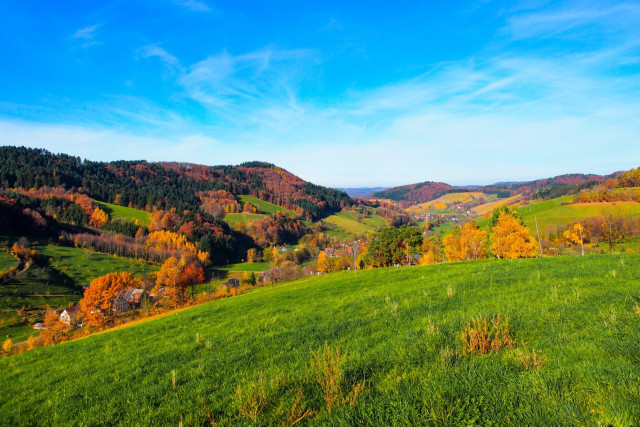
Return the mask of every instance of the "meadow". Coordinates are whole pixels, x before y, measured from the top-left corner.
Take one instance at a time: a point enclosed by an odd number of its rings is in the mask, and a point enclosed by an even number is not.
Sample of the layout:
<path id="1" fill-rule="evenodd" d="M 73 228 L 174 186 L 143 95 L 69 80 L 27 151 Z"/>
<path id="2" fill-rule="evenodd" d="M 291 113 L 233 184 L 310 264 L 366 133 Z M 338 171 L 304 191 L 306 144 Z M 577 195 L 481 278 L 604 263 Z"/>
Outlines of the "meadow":
<path id="1" fill-rule="evenodd" d="M 0 248 L 0 273 L 5 272 L 12 268 L 17 268 L 19 265 L 19 261 L 15 258 L 8 252 L 9 248 Z M 6 251 L 1 249 L 6 249 Z"/>
<path id="2" fill-rule="evenodd" d="M 0 413 L 6 425 L 97 424 L 152 425 L 206 425 L 213 419 L 219 425 L 274 425 L 278 424 L 361 425 L 632 425 L 640 422 L 640 292 L 637 285 L 640 256 L 632 254 L 514 260 L 489 260 L 426 266 L 332 273 L 272 287 L 186 309 L 164 317 L 75 341 L 0 359 Z M 508 329 L 516 347 L 489 354 L 465 354 L 461 333 L 477 316 L 495 320 L 509 318 Z M 336 348 L 344 361 L 337 379 L 339 398 L 329 412 L 325 394 L 316 374 Z"/>
<path id="3" fill-rule="evenodd" d="M 367 218 L 362 215 L 355 212 L 347 211 L 342 211 L 322 219 L 329 227 L 327 234 L 343 239 L 355 236 L 365 235 L 376 231 L 387 226 L 385 219 L 373 213 Z"/>
<path id="4" fill-rule="evenodd" d="M 296 213 L 290 210 L 272 203 L 262 200 L 252 196 L 246 195 L 240 195 L 238 197 L 242 205 L 247 202 L 249 202 L 257 207 L 261 213 L 268 214 L 274 214 L 278 212 L 283 212 L 287 213 L 292 216 L 296 216 Z"/>
<path id="5" fill-rule="evenodd" d="M 51 266 L 60 272 L 71 278 L 75 283 L 81 286 L 87 285 L 94 279 L 109 273 L 124 271 L 130 272 L 138 277 L 142 278 L 150 275 L 159 269 L 157 265 L 128 258 L 115 256 L 78 248 L 66 246 L 48 245 L 37 246 L 36 250 L 43 255 L 49 257 L 49 261 Z"/>
<path id="6" fill-rule="evenodd" d="M 151 221 L 149 212 L 118 205 L 97 201 L 96 202 L 99 207 L 107 213 L 112 219 L 130 221 L 134 222 L 138 221 L 140 225 L 146 226 L 150 225 Z"/>

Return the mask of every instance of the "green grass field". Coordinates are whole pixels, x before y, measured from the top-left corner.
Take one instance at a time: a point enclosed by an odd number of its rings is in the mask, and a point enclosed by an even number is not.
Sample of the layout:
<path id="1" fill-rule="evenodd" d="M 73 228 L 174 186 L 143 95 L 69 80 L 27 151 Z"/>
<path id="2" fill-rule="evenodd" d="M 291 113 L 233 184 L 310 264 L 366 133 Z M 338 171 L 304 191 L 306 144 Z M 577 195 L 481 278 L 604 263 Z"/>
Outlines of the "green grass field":
<path id="1" fill-rule="evenodd" d="M 225 215 L 224 220 L 233 228 L 237 223 L 241 223 L 245 225 L 250 223 L 261 219 L 267 216 L 263 214 L 241 213 L 230 213 Z"/>
<path id="2" fill-rule="evenodd" d="M 364 217 L 355 212 L 347 211 L 342 211 L 323 219 L 325 223 L 329 224 L 329 229 L 326 233 L 343 239 L 355 235 L 362 235 L 374 232 L 379 229 L 387 226 L 386 222 L 384 218 L 374 214 L 367 218 Z M 356 219 L 360 217 L 360 222 Z"/>
<path id="3" fill-rule="evenodd" d="M 274 214 L 278 212 L 284 212 L 289 214 L 293 216 L 297 216 L 294 212 L 290 210 L 277 205 L 257 198 L 252 196 L 246 195 L 241 195 L 237 198 L 239 198 L 241 204 L 244 205 L 244 203 L 249 202 L 257 207 L 262 213 L 267 214 Z"/>
<path id="4" fill-rule="evenodd" d="M 184 425 L 209 425 L 205 411 L 220 425 L 262 425 L 293 424 L 292 413 L 315 412 L 301 423 L 329 425 L 637 425 L 640 420 L 640 296 L 637 283 L 640 255 L 604 255 L 520 260 L 491 260 L 407 268 L 344 272 L 306 279 L 194 307 L 148 322 L 72 342 L 0 359 L 0 409 L 3 424 L 16 426 L 61 424 Z M 338 403 L 330 413 L 310 367 L 312 352 L 326 343 L 348 353 L 342 369 L 344 389 L 361 382 L 366 386 L 353 405 Z M 509 329 L 518 347 L 484 355 L 463 355 L 460 333 L 478 314 L 491 318 L 499 314 L 509 316 Z M 256 423 L 238 415 L 237 391 L 260 390 L 261 378 L 265 390 Z M 539 369 L 526 369 L 519 354 L 535 351 L 542 361 Z"/>
<path id="5" fill-rule="evenodd" d="M 18 260 L 15 258 L 9 253 L 2 250 L 0 250 L 0 273 L 8 270 L 13 267 L 18 268 L 19 264 Z"/>
<path id="6" fill-rule="evenodd" d="M 108 203 L 96 201 L 99 207 L 103 210 L 113 219 L 118 219 L 130 221 L 139 221 L 141 225 L 147 226 L 151 223 L 150 216 L 149 212 L 131 208 Z"/>
<path id="7" fill-rule="evenodd" d="M 603 207 L 612 205 L 609 203 L 586 203 L 572 204 L 571 202 L 575 196 L 566 196 L 535 203 L 517 208 L 522 215 L 526 225 L 530 230 L 532 234 L 535 234 L 535 224 L 536 218 L 540 233 L 544 233 L 548 226 L 553 225 L 565 225 L 576 222 L 589 217 L 601 216 Z M 617 202 L 616 205 L 621 206 L 623 210 L 627 215 L 636 217 L 640 215 L 640 203 L 628 202 Z M 478 220 L 479 227 L 487 230 L 489 219 Z"/>
<path id="8" fill-rule="evenodd" d="M 150 264 L 127 258 L 118 257 L 111 255 L 84 250 L 73 247 L 49 245 L 36 247 L 36 250 L 43 255 L 50 257 L 51 266 L 57 270 L 72 278 L 76 283 L 82 286 L 87 285 L 94 279 L 103 275 L 114 272 L 127 271 L 141 278 L 150 275 L 160 268 L 156 265 Z"/>
<path id="9" fill-rule="evenodd" d="M 526 224 L 531 230 L 535 230 L 535 221 L 534 216 L 537 218 L 539 230 L 544 231 L 548 225 L 564 225 L 578 221 L 588 217 L 601 216 L 603 207 L 612 205 L 609 203 L 595 203 L 563 204 L 568 203 L 572 200 L 573 196 L 568 196 L 538 203 L 518 208 L 518 211 L 522 214 Z M 620 206 L 627 215 L 636 217 L 640 215 L 640 204 L 632 202 L 619 202 L 615 205 Z"/>
<path id="10" fill-rule="evenodd" d="M 217 270 L 227 271 L 232 272 L 230 271 L 235 271 L 246 272 L 244 271 L 253 272 L 260 272 L 268 270 L 270 267 L 270 263 L 266 262 L 260 262 L 250 263 L 244 262 L 246 263 L 242 263 L 232 264 L 225 266 L 216 267 Z"/>

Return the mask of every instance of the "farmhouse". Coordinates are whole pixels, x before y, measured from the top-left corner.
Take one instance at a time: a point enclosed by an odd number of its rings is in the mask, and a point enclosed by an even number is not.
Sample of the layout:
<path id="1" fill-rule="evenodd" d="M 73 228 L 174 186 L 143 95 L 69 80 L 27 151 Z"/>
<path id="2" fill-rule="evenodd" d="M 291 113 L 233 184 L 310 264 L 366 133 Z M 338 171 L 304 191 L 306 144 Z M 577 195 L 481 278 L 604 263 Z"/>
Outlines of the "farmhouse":
<path id="1" fill-rule="evenodd" d="M 224 285 L 225 286 L 230 289 L 231 288 L 235 288 L 239 287 L 240 283 L 239 279 L 237 278 L 231 278 L 227 280 Z"/>
<path id="2" fill-rule="evenodd" d="M 76 305 L 67 308 L 67 309 L 63 310 L 61 314 L 60 315 L 60 321 L 68 325 L 72 325 L 75 324 L 78 314 L 80 311 L 80 305 L 76 304 Z"/>
<path id="3" fill-rule="evenodd" d="M 122 313 L 134 309 L 140 308 L 142 302 L 146 299 L 148 299 L 148 295 L 144 289 L 131 289 L 120 294 L 116 298 L 116 313 Z"/>

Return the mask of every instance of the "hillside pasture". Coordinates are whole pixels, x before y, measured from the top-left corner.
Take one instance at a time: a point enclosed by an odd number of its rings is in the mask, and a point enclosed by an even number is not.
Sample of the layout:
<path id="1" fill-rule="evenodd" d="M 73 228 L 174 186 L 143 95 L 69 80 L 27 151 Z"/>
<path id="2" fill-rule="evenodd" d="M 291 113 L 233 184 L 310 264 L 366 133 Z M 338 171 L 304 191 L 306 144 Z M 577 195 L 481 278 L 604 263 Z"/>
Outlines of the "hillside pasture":
<path id="1" fill-rule="evenodd" d="M 227 213 L 223 219 L 233 228 L 238 223 L 242 223 L 244 226 L 250 223 L 261 219 L 267 216 L 262 214 L 244 213 Z"/>
<path id="2" fill-rule="evenodd" d="M 50 258 L 50 265 L 57 270 L 68 276 L 77 284 L 81 286 L 87 285 L 94 279 L 109 273 L 125 271 L 133 274 L 141 278 L 152 274 L 160 268 L 157 265 L 130 259 L 67 246 L 47 245 L 35 247 L 38 252 Z"/>
<path id="3" fill-rule="evenodd" d="M 327 233 L 340 238 L 345 238 L 356 235 L 363 235 L 374 232 L 379 229 L 386 227 L 386 220 L 378 215 L 372 214 L 367 218 L 362 215 L 351 211 L 341 211 L 322 220 L 330 227 Z"/>
<path id="4" fill-rule="evenodd" d="M 522 199 L 522 195 L 517 195 L 504 199 L 498 199 L 475 207 L 470 210 L 476 215 L 483 216 L 491 214 L 495 208 L 499 207 L 504 205 L 511 206 L 518 203 Z"/>
<path id="5" fill-rule="evenodd" d="M 19 265 L 19 261 L 9 253 L 7 247 L 7 250 L 0 250 L 0 273 L 5 272 L 12 268 L 17 268 Z"/>
<path id="6" fill-rule="evenodd" d="M 283 212 L 295 217 L 296 213 L 290 210 L 272 203 L 259 199 L 253 196 L 245 195 L 240 195 L 238 198 L 241 204 L 244 205 L 244 203 L 249 202 L 257 207 L 261 213 L 268 214 L 274 214 L 278 212 Z"/>
<path id="7" fill-rule="evenodd" d="M 48 424 L 205 425 L 213 418 L 218 425 L 252 424 L 261 425 L 291 424 L 306 412 L 303 422 L 318 425 L 635 425 L 640 419 L 640 363 L 637 338 L 640 334 L 640 295 L 637 284 L 640 255 L 604 255 L 520 260 L 491 260 L 417 267 L 341 272 L 302 280 L 186 309 L 172 315 L 79 340 L 0 359 L 0 411 L 7 426 Z M 508 317 L 508 331 L 516 346 L 483 355 L 465 353 L 460 334 L 475 318 L 496 319 Z M 330 412 L 314 373 L 312 358 L 326 345 L 346 355 L 338 381 L 347 397 L 357 383 L 363 387 L 359 395 L 336 403 Z M 243 395 L 260 402 L 253 421 L 241 412 Z"/>
<path id="8" fill-rule="evenodd" d="M 487 194 L 480 192 L 461 192 L 459 193 L 448 193 L 434 200 L 412 206 L 406 209 L 408 212 L 417 214 L 426 213 L 430 211 L 439 211 L 446 210 L 451 205 L 455 205 L 468 203 L 484 198 L 486 202 L 496 198 L 495 194 Z"/>
<path id="9" fill-rule="evenodd" d="M 564 225 L 582 220 L 589 217 L 594 217 L 601 216 L 604 208 L 614 204 L 605 202 L 593 203 L 570 203 L 574 196 L 567 196 L 529 205 L 518 208 L 518 210 L 523 216 L 525 223 L 530 229 L 535 230 L 535 220 L 537 219 L 539 229 L 542 231 L 551 225 Z M 640 216 L 640 203 L 630 202 L 616 202 L 615 205 L 620 207 L 626 215 L 636 217 Z"/>
<path id="10" fill-rule="evenodd" d="M 150 213 L 145 211 L 103 202 L 96 201 L 99 207 L 107 213 L 111 219 L 130 221 L 135 223 L 137 220 L 140 225 L 147 226 L 151 223 Z"/>

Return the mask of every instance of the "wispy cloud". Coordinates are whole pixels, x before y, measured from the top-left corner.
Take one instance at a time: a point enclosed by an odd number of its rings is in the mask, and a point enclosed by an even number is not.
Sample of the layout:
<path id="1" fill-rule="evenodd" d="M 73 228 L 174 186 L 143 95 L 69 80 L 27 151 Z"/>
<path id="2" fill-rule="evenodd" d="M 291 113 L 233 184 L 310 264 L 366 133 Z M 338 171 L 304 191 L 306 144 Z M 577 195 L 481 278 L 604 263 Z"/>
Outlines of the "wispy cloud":
<path id="1" fill-rule="evenodd" d="M 143 47 L 139 49 L 138 53 L 138 57 L 143 59 L 155 57 L 159 59 L 163 62 L 170 67 L 175 67 L 180 68 L 180 63 L 178 59 L 174 56 L 168 52 L 159 44 L 151 44 Z"/>
<path id="2" fill-rule="evenodd" d="M 185 8 L 193 11 L 204 12 L 209 12 L 212 10 L 204 1 L 198 0 L 173 0 L 174 4 L 178 5 Z"/>
<path id="3" fill-rule="evenodd" d="M 640 4 L 633 2 L 594 3 L 580 1 L 551 9 L 547 8 L 543 11 L 535 10 L 530 10 L 523 13 L 517 13 L 508 18 L 508 30 L 511 36 L 517 39 L 540 37 L 546 38 L 570 35 L 577 30 L 595 27 L 606 27 L 608 35 L 614 34 L 620 31 L 629 30 L 628 25 L 635 25 L 640 17 Z"/>
<path id="4" fill-rule="evenodd" d="M 85 48 L 97 44 L 95 39 L 97 30 L 103 25 L 101 24 L 97 24 L 91 26 L 85 27 L 77 30 L 72 36 L 72 38 L 82 41 L 82 47 Z"/>

